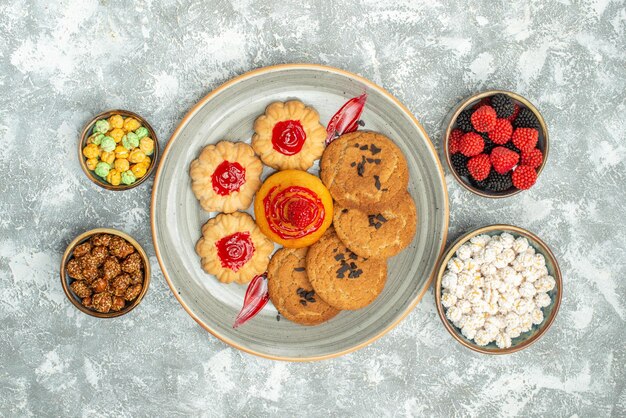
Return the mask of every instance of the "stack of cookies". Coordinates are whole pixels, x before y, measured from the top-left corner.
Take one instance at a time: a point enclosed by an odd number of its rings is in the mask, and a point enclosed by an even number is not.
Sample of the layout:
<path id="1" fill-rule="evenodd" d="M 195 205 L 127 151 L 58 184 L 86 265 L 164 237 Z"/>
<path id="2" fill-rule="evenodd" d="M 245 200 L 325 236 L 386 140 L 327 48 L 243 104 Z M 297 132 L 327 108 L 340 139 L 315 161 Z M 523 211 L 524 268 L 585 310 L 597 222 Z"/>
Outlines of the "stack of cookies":
<path id="1" fill-rule="evenodd" d="M 384 288 L 387 276 L 387 258 L 394 256 L 411 243 L 416 230 L 417 216 L 415 204 L 407 190 L 409 175 L 406 161 L 400 149 L 387 137 L 376 132 L 358 131 L 338 137 L 324 151 L 320 164 L 321 170 L 320 177 L 334 199 L 333 224 L 316 243 L 309 247 L 296 249 L 282 248 L 272 257 L 268 271 L 270 298 L 278 310 L 285 318 L 304 325 L 313 325 L 321 323 L 333 317 L 341 310 L 353 310 L 362 308 L 373 302 Z"/>

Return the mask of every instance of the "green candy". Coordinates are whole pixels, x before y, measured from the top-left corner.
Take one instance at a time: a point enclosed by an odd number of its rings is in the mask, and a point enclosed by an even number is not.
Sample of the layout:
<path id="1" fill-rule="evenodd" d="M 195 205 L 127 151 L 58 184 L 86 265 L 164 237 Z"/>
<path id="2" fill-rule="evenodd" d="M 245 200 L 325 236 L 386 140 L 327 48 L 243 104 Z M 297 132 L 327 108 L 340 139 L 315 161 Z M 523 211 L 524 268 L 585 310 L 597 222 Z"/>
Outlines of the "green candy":
<path id="1" fill-rule="evenodd" d="M 128 150 L 130 150 L 139 146 L 139 138 L 137 134 L 132 132 L 127 133 L 122 139 L 122 145 Z"/>
<path id="2" fill-rule="evenodd" d="M 111 169 L 111 167 L 108 163 L 104 162 L 99 162 L 96 166 L 94 171 L 99 177 L 106 178 L 106 177 L 109 173 Z"/>
<path id="3" fill-rule="evenodd" d="M 96 145 L 100 145 L 103 138 L 104 138 L 104 134 L 98 134 L 93 137 L 92 142 Z"/>
<path id="4" fill-rule="evenodd" d="M 100 133 L 104 134 L 108 132 L 110 128 L 110 126 L 107 120 L 104 119 L 96 121 L 94 128 L 94 133 Z"/>
<path id="5" fill-rule="evenodd" d="M 102 150 L 107 152 L 111 152 L 115 150 L 116 146 L 115 140 L 111 137 L 109 136 L 105 136 L 101 141 L 100 146 Z"/>
<path id="6" fill-rule="evenodd" d="M 129 185 L 135 182 L 136 178 L 134 174 L 131 170 L 127 170 L 121 174 L 121 180 L 125 185 Z"/>
<path id="7" fill-rule="evenodd" d="M 147 128 L 143 127 L 141 127 L 134 131 L 136 132 L 133 132 L 137 135 L 138 139 L 141 139 L 147 136 L 149 132 L 148 132 Z"/>

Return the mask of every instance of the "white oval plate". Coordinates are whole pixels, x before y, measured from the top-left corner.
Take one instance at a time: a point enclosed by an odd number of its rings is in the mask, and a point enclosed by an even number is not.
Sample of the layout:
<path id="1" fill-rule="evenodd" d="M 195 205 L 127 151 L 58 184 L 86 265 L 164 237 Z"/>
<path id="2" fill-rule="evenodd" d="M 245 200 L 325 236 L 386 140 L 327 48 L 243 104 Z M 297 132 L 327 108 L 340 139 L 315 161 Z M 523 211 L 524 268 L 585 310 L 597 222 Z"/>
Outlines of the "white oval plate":
<path id="1" fill-rule="evenodd" d="M 359 76 L 335 68 L 306 64 L 291 64 L 264 68 L 247 73 L 224 84 L 202 99 L 184 118 L 172 136 L 164 152 L 155 177 L 151 208 L 151 222 L 156 254 L 165 277 L 174 295 L 190 315 L 205 329 L 228 344 L 247 352 L 268 358 L 284 360 L 315 360 L 341 355 L 365 346 L 395 326 L 419 301 L 431 282 L 433 271 L 446 240 L 448 224 L 448 198 L 442 168 L 435 150 L 423 128 L 401 103 L 382 88 Z M 370 305 L 360 310 L 343 312 L 328 322 L 317 326 L 305 327 L 282 318 L 277 322 L 277 311 L 270 303 L 254 318 L 236 330 L 231 327 L 241 307 L 246 286 L 222 284 L 202 270 L 194 246 L 201 234 L 201 227 L 213 214 L 204 212 L 192 193 L 188 172 L 191 161 L 196 158 L 203 147 L 223 139 L 250 142 L 254 120 L 270 102 L 278 100 L 299 99 L 319 112 L 322 124 L 327 124 L 329 119 L 349 98 L 359 95 L 364 91 L 369 95 L 362 118 L 366 129 L 381 132 L 394 140 L 406 156 L 410 172 L 409 191 L 416 202 L 419 217 L 416 236 L 410 246 L 397 256 L 388 260 L 388 279 L 383 293 Z M 266 168 L 264 178 L 272 171 Z M 310 171 L 317 175 L 317 166 Z"/>

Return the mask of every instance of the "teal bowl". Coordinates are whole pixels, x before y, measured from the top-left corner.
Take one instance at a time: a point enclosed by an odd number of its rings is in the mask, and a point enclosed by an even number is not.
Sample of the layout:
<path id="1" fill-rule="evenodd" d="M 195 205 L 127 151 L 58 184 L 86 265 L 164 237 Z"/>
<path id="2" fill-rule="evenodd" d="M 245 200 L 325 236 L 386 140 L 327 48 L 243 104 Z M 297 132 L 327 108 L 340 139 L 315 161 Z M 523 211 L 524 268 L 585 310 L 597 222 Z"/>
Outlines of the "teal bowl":
<path id="1" fill-rule="evenodd" d="M 446 251 L 444 255 L 440 258 L 436 269 L 435 296 L 438 314 L 445 327 L 454 338 L 464 346 L 479 353 L 496 355 L 513 353 L 521 350 L 531 345 L 547 332 L 556 318 L 561 302 L 563 289 L 561 272 L 557 261 L 554 255 L 547 245 L 536 235 L 524 229 L 510 225 L 498 224 L 479 228 L 464 235 L 455 241 Z M 474 237 L 483 234 L 491 236 L 498 235 L 506 231 L 516 237 L 525 237 L 536 252 L 544 256 L 549 274 L 554 277 L 556 285 L 548 294 L 551 299 L 550 305 L 542 308 L 544 319 L 540 324 L 534 325 L 530 331 L 524 332 L 519 336 L 513 339 L 511 347 L 501 349 L 493 342 L 485 346 L 481 346 L 463 336 L 460 329 L 453 324 L 445 315 L 444 307 L 441 302 L 442 290 L 442 278 L 449 261 L 460 247 Z"/>

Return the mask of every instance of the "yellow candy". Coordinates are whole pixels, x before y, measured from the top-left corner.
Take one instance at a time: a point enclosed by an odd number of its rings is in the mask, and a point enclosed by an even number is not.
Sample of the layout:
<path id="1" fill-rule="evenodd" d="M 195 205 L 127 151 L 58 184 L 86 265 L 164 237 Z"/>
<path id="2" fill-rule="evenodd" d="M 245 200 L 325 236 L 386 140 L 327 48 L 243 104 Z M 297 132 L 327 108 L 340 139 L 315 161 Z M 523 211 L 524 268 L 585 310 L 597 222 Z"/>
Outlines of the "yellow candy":
<path id="1" fill-rule="evenodd" d="M 141 163 L 142 164 L 146 165 L 146 167 L 149 167 L 151 162 L 151 158 L 147 156 L 146 157 Z"/>
<path id="2" fill-rule="evenodd" d="M 122 138 L 125 134 L 124 130 L 119 128 L 116 128 L 112 130 L 106 135 L 113 137 L 112 138 L 116 141 L 114 142 L 119 143 L 122 139 Z"/>
<path id="3" fill-rule="evenodd" d="M 114 164 L 114 168 L 121 173 L 122 172 L 129 170 L 129 166 L 130 166 L 129 162 L 127 159 L 119 158 L 115 160 Z"/>
<path id="4" fill-rule="evenodd" d="M 98 158 L 90 158 L 86 160 L 86 165 L 89 170 L 95 170 L 96 166 L 97 165 L 99 161 Z"/>
<path id="5" fill-rule="evenodd" d="M 129 156 L 129 151 L 124 147 L 120 145 L 118 145 L 115 149 L 115 154 L 116 158 L 121 159 L 127 159 Z"/>
<path id="6" fill-rule="evenodd" d="M 124 126 L 123 126 L 125 131 L 128 132 L 134 131 L 140 127 L 141 127 L 141 123 L 136 119 L 131 117 L 129 117 L 124 120 Z"/>
<path id="7" fill-rule="evenodd" d="M 111 165 L 113 164 L 116 158 L 114 152 L 109 152 L 103 151 L 100 157 L 101 159 L 101 161 L 105 162 Z"/>
<path id="8" fill-rule="evenodd" d="M 139 146 L 142 151 L 147 155 L 151 155 L 153 153 L 154 149 L 154 142 L 151 138 L 147 137 L 140 139 L 140 144 Z"/>
<path id="9" fill-rule="evenodd" d="M 140 163 L 144 161 L 146 157 L 145 153 L 140 149 L 136 148 L 131 151 L 128 160 L 132 163 Z"/>
<path id="10" fill-rule="evenodd" d="M 144 176 L 147 172 L 147 168 L 143 163 L 139 163 L 132 166 L 131 171 L 132 171 L 136 178 L 140 178 Z"/>
<path id="11" fill-rule="evenodd" d="M 92 143 L 92 144 L 87 145 L 83 150 L 83 154 L 86 158 L 90 159 L 93 158 L 97 158 L 100 154 L 100 150 L 98 146 Z"/>
<path id="12" fill-rule="evenodd" d="M 115 186 L 119 185 L 121 182 L 121 173 L 117 170 L 112 168 L 106 178 L 107 182 Z"/>
<path id="13" fill-rule="evenodd" d="M 121 115 L 115 114 L 117 115 L 112 115 L 108 120 L 109 124 L 111 128 L 123 128 L 124 123 L 124 119 Z"/>

